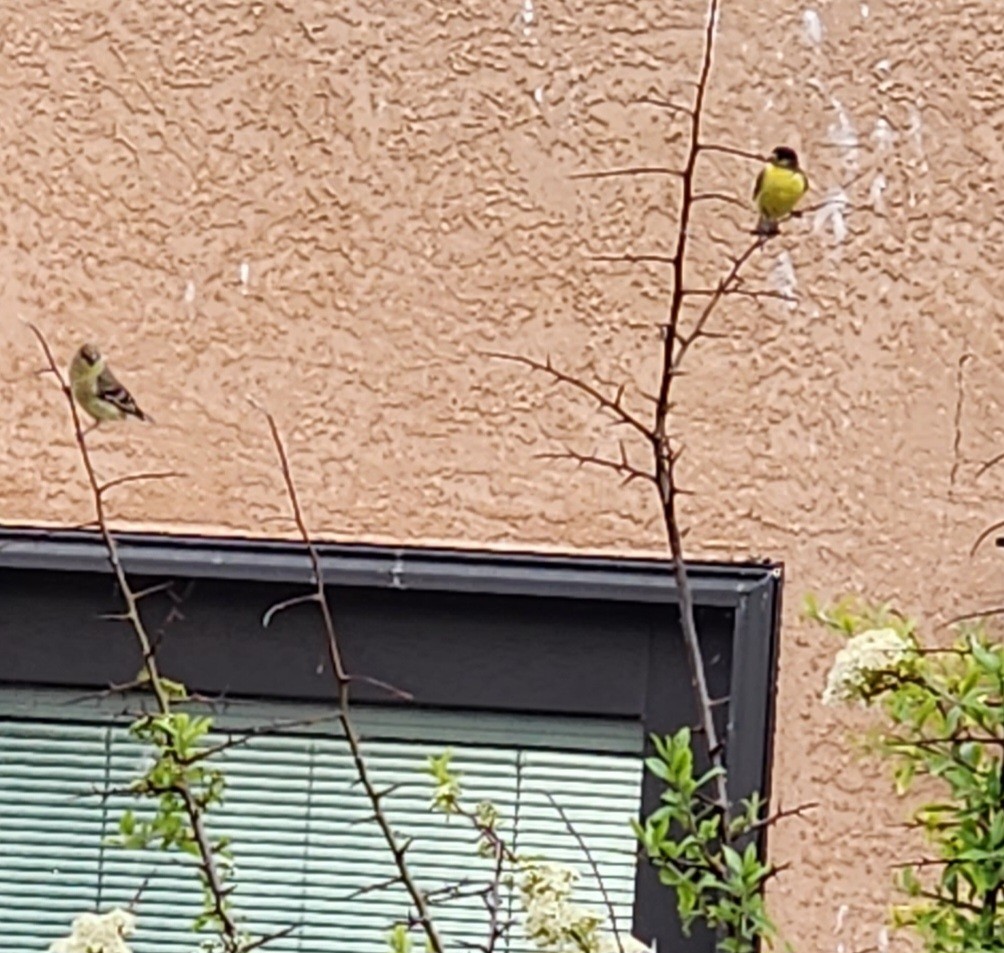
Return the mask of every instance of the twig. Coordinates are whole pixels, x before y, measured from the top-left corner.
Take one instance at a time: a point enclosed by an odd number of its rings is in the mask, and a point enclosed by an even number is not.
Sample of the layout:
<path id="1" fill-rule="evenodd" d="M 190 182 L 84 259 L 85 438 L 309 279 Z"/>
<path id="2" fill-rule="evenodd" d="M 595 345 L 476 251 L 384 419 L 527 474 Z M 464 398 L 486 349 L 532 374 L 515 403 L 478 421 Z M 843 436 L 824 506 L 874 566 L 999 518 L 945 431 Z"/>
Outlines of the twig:
<path id="1" fill-rule="evenodd" d="M 99 491 L 102 495 L 113 488 L 133 482 L 174 478 L 188 476 L 183 471 L 164 471 L 132 474 L 113 479 L 100 485 Z"/>
<path id="2" fill-rule="evenodd" d="M 590 172 L 571 173 L 569 178 L 574 180 L 593 179 L 602 179 L 616 177 L 643 175 L 657 175 L 670 176 L 679 178 L 683 176 L 682 170 L 656 166 L 637 166 Z"/>
<path id="3" fill-rule="evenodd" d="M 743 201 L 735 196 L 718 192 L 711 191 L 695 193 L 691 198 L 694 203 L 706 201 L 718 201 L 736 206 L 746 210 L 750 210 L 751 204 Z"/>
<path id="4" fill-rule="evenodd" d="M 698 338 L 708 334 L 704 329 L 715 308 L 722 298 L 729 293 L 738 279 L 741 269 L 755 252 L 764 245 L 768 236 L 760 236 L 746 248 L 738 258 L 734 259 L 732 267 L 725 277 L 720 280 L 717 287 L 713 290 L 709 300 L 699 316 L 693 328 L 688 334 L 676 337 L 680 347 L 670 366 L 673 371 L 678 370 L 683 358 L 689 349 Z M 682 288 L 678 297 L 679 303 L 676 319 L 672 326 L 674 331 L 678 330 L 680 313 L 688 290 Z"/>
<path id="5" fill-rule="evenodd" d="M 564 809 L 550 792 L 544 791 L 545 795 L 560 817 L 566 829 L 573 837 L 584 854 L 596 880 L 610 919 L 612 929 L 619 953 L 624 953 L 624 948 L 617 922 L 616 910 L 611 900 L 601 873 L 592 853 L 587 844 L 572 822 Z"/>
<path id="6" fill-rule="evenodd" d="M 624 449 L 622 444 L 622 459 L 619 461 L 592 454 L 582 454 L 570 449 L 554 452 L 539 453 L 534 455 L 536 459 L 569 460 L 576 462 L 578 466 L 592 466 L 613 471 L 624 477 L 622 485 L 630 483 L 637 479 L 649 482 L 653 482 L 652 474 L 631 465 L 623 455 Z"/>
<path id="7" fill-rule="evenodd" d="M 813 810 L 819 807 L 821 803 L 814 801 L 806 802 L 790 809 L 778 809 L 775 813 L 752 824 L 749 829 L 753 831 L 765 829 L 772 826 L 782 819 L 794 817 L 803 817 L 807 811 Z"/>
<path id="8" fill-rule="evenodd" d="M 1003 452 L 996 455 L 981 465 L 976 472 L 974 479 L 979 479 L 982 475 L 1002 461 L 1004 461 L 1004 452 Z"/>
<path id="9" fill-rule="evenodd" d="M 986 528 L 979 534 L 970 551 L 970 557 L 973 557 L 984 541 L 995 532 L 1004 528 L 1004 520 L 999 520 Z"/>
<path id="10" fill-rule="evenodd" d="M 624 408 L 622 402 L 625 389 L 623 385 L 619 388 L 615 397 L 610 398 L 588 383 L 556 368 L 549 357 L 543 362 L 525 356 L 501 352 L 482 352 L 485 356 L 520 364 L 549 375 L 557 382 L 576 388 L 590 397 L 603 408 L 614 414 L 619 421 L 629 426 L 646 438 L 651 439 L 651 431 L 642 421 Z"/>
<path id="11" fill-rule="evenodd" d="M 765 157 L 757 153 L 725 145 L 715 144 L 696 143 L 696 147 L 699 152 L 710 152 L 735 156 L 756 161 L 762 163 L 766 161 Z"/>
<path id="12" fill-rule="evenodd" d="M 299 926 L 294 924 L 273 933 L 263 936 L 248 944 L 243 949 L 244 953 L 250 953 L 254 950 L 262 947 L 269 943 L 287 936 L 293 933 Z"/>
<path id="13" fill-rule="evenodd" d="M 133 895 L 125 909 L 130 913 L 134 913 L 145 891 L 154 875 L 152 872 L 145 877 Z"/>
<path id="14" fill-rule="evenodd" d="M 164 685 L 155 656 L 153 644 L 140 615 L 138 597 L 131 587 L 121 562 L 116 542 L 108 526 L 102 489 L 91 460 L 79 414 L 70 388 L 58 366 L 46 339 L 38 327 L 30 322 L 25 322 L 36 338 L 45 356 L 50 370 L 58 382 L 71 416 L 77 446 L 92 494 L 98 531 L 103 540 L 111 567 L 126 607 L 120 617 L 131 625 L 141 650 L 150 685 L 161 713 L 168 716 L 172 710 L 171 698 Z M 204 827 L 202 810 L 186 784 L 180 784 L 177 792 L 182 800 L 198 851 L 197 863 L 203 875 L 206 889 L 211 899 L 214 913 L 220 923 L 224 946 L 228 953 L 237 953 L 246 949 L 241 940 L 241 932 L 228 908 L 227 897 L 228 892 L 221 879 L 211 841 Z"/>
<path id="15" fill-rule="evenodd" d="M 960 615 L 954 617 L 944 624 L 944 628 L 954 625 L 964 622 L 980 619 L 986 619 L 1004 614 L 1004 606 L 998 606 L 986 609 L 974 611 Z"/>
<path id="16" fill-rule="evenodd" d="M 722 296 L 744 296 L 755 300 L 766 299 L 774 299 L 792 303 L 798 299 L 786 292 L 767 289 L 746 289 L 735 287 L 723 289 L 719 288 L 709 289 L 686 289 L 684 294 L 688 297 L 711 297 L 716 298 Z"/>
<path id="17" fill-rule="evenodd" d="M 326 588 L 320 557 L 306 524 L 284 444 L 274 418 L 270 412 L 251 399 L 252 404 L 265 417 L 280 466 L 287 496 L 297 528 L 311 564 L 315 589 L 315 600 L 320 612 L 330 659 L 338 690 L 339 720 L 348 745 L 358 781 L 364 790 L 373 810 L 373 818 L 380 830 L 391 854 L 400 879 L 414 906 L 417 917 L 433 953 L 444 953 L 444 946 L 432 917 L 425 895 L 412 876 L 405 857 L 411 840 L 399 841 L 382 807 L 382 796 L 373 781 L 363 755 L 360 740 L 351 716 L 350 688 L 353 680 L 345 668 L 333 619 L 326 595 Z"/>
<path id="18" fill-rule="evenodd" d="M 675 103 L 655 97 L 647 96 L 634 101 L 634 105 L 649 105 L 678 114 L 683 114 L 688 116 L 692 115 L 692 111 L 690 107 Z"/>
<path id="19" fill-rule="evenodd" d="M 643 254 L 626 253 L 615 255 L 611 254 L 591 255 L 589 260 L 600 262 L 652 263 L 669 264 L 674 264 L 675 259 L 671 256 L 659 254 Z"/>
<path id="20" fill-rule="evenodd" d="M 188 766 L 233 749 L 246 746 L 258 738 L 271 736 L 299 728 L 310 727 L 338 718 L 337 714 L 327 713 L 309 718 L 279 721 L 269 725 L 262 725 L 239 731 L 229 732 L 227 740 L 205 748 L 186 758 L 177 759 L 179 763 Z"/>
<path id="21" fill-rule="evenodd" d="M 401 883 L 400 875 L 397 874 L 392 877 L 373 883 L 357 889 L 346 895 L 341 898 L 345 902 L 353 900 L 371 893 L 390 888 L 395 885 Z M 429 894 L 425 899 L 429 900 Z"/>

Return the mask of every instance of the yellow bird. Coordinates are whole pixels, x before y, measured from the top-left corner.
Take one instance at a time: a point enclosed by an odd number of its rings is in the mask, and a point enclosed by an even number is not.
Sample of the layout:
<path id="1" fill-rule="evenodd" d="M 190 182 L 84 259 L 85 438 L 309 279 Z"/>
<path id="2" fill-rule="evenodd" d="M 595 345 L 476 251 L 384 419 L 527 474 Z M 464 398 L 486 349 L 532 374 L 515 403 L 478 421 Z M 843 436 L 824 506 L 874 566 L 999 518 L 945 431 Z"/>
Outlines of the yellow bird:
<path id="1" fill-rule="evenodd" d="M 89 343 L 81 346 L 73 357 L 69 370 L 70 385 L 74 397 L 79 406 L 99 424 L 103 421 L 120 420 L 131 414 L 141 420 L 151 420 L 140 409 L 132 396 L 113 374 L 97 347 Z"/>
<path id="2" fill-rule="evenodd" d="M 753 195 L 753 200 L 760 214 L 756 230 L 758 234 L 766 236 L 777 234 L 779 221 L 790 215 L 809 187 L 807 176 L 800 168 L 797 154 L 793 149 L 781 146 L 774 149 L 765 166 L 756 179 Z"/>

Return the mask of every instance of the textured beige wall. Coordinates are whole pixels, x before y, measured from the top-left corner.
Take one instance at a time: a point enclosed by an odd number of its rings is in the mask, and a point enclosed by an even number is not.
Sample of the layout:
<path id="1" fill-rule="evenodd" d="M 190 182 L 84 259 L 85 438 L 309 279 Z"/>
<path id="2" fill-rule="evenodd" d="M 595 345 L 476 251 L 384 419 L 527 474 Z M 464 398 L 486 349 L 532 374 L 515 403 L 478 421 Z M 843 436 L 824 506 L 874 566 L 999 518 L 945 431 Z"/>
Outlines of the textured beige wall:
<path id="1" fill-rule="evenodd" d="M 631 4 L 578 0 L 308 3 L 7 1 L 0 34 L 1 372 L 13 401 L 0 422 L 0 513 L 7 523 L 79 522 L 90 513 L 64 410 L 17 315 L 37 321 L 65 359 L 83 338 L 97 338 L 157 425 L 110 428 L 93 438 L 99 465 L 109 477 L 139 468 L 187 470 L 188 479 L 122 489 L 115 502 L 121 525 L 219 533 L 281 533 L 286 510 L 264 425 L 243 401 L 249 391 L 273 408 L 287 437 L 312 526 L 338 538 L 626 552 L 660 547 L 658 517 L 644 489 L 534 458 L 568 439 L 579 449 L 615 448 L 617 435 L 587 406 L 477 354 L 487 347 L 551 354 L 568 368 L 651 389 L 669 281 L 664 269 L 591 263 L 588 252 L 667 251 L 673 222 L 672 182 L 657 178 L 571 182 L 573 170 L 675 160 L 680 130 L 667 115 L 626 104 L 645 92 L 685 95 L 697 59 L 703 0 Z M 978 463 L 1004 447 L 1000 417 L 1004 227 L 1000 217 L 1002 21 L 988 0 L 724 0 L 707 137 L 749 149 L 798 146 L 819 196 L 844 184 L 857 212 L 806 220 L 755 260 L 748 277 L 778 288 L 795 279 L 800 303 L 730 301 L 715 323 L 727 336 L 698 347 L 680 390 L 689 546 L 706 558 L 768 555 L 788 564 L 776 782 L 785 804 L 816 798 L 823 805 L 812 824 L 793 821 L 775 833 L 773 855 L 796 865 L 773 892 L 785 933 L 803 950 L 872 945 L 881 923 L 895 844 L 886 829 L 900 816 L 881 775 L 847 755 L 844 719 L 816 703 L 832 643 L 797 619 L 803 593 L 861 587 L 935 617 L 988 604 L 1000 595 L 1002 558 L 988 545 L 971 561 L 966 551 L 981 527 L 1001 514 L 1004 468 L 976 479 Z M 707 204 L 693 226 L 703 280 L 711 283 L 751 219 L 733 207 Z M 704 186 L 747 197 L 754 171 L 744 160 L 715 156 L 701 167 Z"/>

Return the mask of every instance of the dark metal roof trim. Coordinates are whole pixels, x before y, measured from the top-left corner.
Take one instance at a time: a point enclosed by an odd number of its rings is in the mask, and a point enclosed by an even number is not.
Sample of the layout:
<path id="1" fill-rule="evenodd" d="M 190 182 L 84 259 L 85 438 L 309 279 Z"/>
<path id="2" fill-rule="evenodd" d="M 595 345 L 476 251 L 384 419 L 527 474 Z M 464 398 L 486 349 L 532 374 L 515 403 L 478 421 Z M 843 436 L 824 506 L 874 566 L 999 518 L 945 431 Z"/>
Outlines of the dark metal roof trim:
<path id="1" fill-rule="evenodd" d="M 676 602 L 676 587 L 669 561 L 425 548 L 318 543 L 326 581 L 338 586 L 460 592 L 663 603 Z M 278 582 L 309 582 L 310 569 L 302 544 L 282 541 L 131 533 L 115 533 L 123 565 L 131 574 Z M 0 527 L 0 568 L 86 572 L 110 572 L 106 552 L 98 534 L 93 531 Z M 738 607 L 754 592 L 781 576 L 781 566 L 692 563 L 687 567 L 698 604 Z"/>

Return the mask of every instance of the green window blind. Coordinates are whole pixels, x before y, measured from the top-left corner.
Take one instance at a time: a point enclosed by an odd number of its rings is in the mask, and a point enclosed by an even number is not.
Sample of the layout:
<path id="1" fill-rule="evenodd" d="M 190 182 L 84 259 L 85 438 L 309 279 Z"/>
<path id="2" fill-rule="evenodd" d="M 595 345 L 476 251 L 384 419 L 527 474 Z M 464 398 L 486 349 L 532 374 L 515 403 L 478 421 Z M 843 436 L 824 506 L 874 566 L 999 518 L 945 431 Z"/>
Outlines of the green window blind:
<path id="1" fill-rule="evenodd" d="M 627 821 L 637 810 L 641 779 L 640 728 L 605 720 L 517 717 L 395 709 L 360 709 L 357 715 L 371 772 L 380 786 L 401 785 L 385 802 L 395 830 L 416 840 L 409 857 L 412 869 L 426 890 L 461 881 L 483 881 L 488 864 L 474 855 L 470 827 L 427 812 L 431 786 L 423 771 L 427 758 L 450 744 L 469 804 L 490 797 L 501 810 L 507 835 L 519 851 L 575 866 L 581 872 L 576 901 L 606 912 L 601 895 L 583 853 L 543 792 L 556 797 L 592 850 L 624 932 L 630 931 L 634 878 L 634 843 Z M 189 859 L 152 851 L 125 851 L 102 843 L 116 828 L 123 808 L 139 804 L 121 796 L 102 800 L 92 792 L 122 787 L 143 770 L 144 750 L 128 737 L 121 701 L 68 704 L 70 693 L 0 690 L 0 953 L 41 951 L 67 931 L 72 917 L 82 911 L 127 904 L 144 881 L 133 948 L 138 953 L 188 953 L 199 946 L 189 927 L 198 907 L 198 890 Z M 363 819 L 371 813 L 333 723 L 261 737 L 225 753 L 221 762 L 228 780 L 226 806 L 210 818 L 210 832 L 232 836 L 236 865 L 236 907 L 254 932 L 266 933 L 299 923 L 297 931 L 270 946 L 279 953 L 384 953 L 387 927 L 409 909 L 400 885 L 350 898 L 353 892 L 393 876 L 394 871 L 377 829 Z M 437 908 L 444 936 L 453 950 L 484 943 L 485 912 L 475 896 Z M 235 707 L 215 720 L 225 730 L 313 716 L 317 708 L 259 703 Z M 500 953 L 522 953 L 530 948 L 518 924 L 498 947 Z"/>

